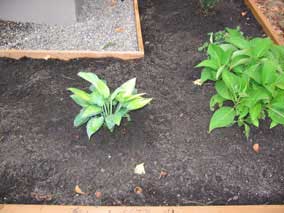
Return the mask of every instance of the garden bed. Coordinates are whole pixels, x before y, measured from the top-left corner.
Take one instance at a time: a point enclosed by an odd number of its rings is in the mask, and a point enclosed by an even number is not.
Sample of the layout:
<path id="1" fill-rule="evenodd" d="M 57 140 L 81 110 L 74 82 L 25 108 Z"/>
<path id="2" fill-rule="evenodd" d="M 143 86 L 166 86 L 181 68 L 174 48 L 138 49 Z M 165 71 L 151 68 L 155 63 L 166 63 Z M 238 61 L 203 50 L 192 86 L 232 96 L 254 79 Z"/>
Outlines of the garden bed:
<path id="1" fill-rule="evenodd" d="M 266 1 L 262 0 L 245 0 L 246 3 L 253 13 L 258 21 L 262 26 L 264 30 L 267 34 L 269 36 L 273 39 L 275 43 L 282 45 L 284 44 L 284 2 L 279 0 L 280 1 L 270 0 Z"/>
<path id="2" fill-rule="evenodd" d="M 202 16 L 199 9 L 197 0 L 188 1 L 180 0 L 166 0 L 164 1 L 141 1 L 140 5 L 147 56 L 142 60 L 129 62 L 110 59 L 93 60 L 89 59 L 67 61 L 20 59 L 22 60 L 0 59 L 0 136 L 0 203 L 35 204 L 87 205 L 228 205 L 255 204 L 284 204 L 284 190 L 283 186 L 284 178 L 283 164 L 284 158 L 284 129 L 280 126 L 270 130 L 268 121 L 261 122 L 260 129 L 252 129 L 251 138 L 247 141 L 242 132 L 236 125 L 230 128 L 216 130 L 208 135 L 208 125 L 212 113 L 209 109 L 209 101 L 214 91 L 213 84 L 207 83 L 201 88 L 192 82 L 200 77 L 200 70 L 193 67 L 206 56 L 196 50 L 208 39 L 207 32 L 222 30 L 226 27 L 240 26 L 248 36 L 261 36 L 263 32 L 252 16 L 248 14 L 249 20 L 240 15 L 247 7 L 240 1 L 225 1 L 217 7 L 216 13 Z M 84 88 L 88 85 L 75 75 L 81 70 L 92 71 L 107 81 L 112 89 L 131 78 L 137 77 L 137 88 L 154 98 L 152 104 L 143 109 L 132 114 L 132 123 L 125 122 L 111 134 L 106 129 L 99 131 L 89 142 L 84 128 L 73 128 L 73 120 L 79 109 L 69 97 L 68 87 Z M 146 175 L 134 174 L 135 165 L 144 163 Z M 253 143 L 260 143 L 260 151 L 257 155 L 252 148 Z M 73 191 L 77 184 L 85 194 L 81 195 Z M 144 191 L 136 195 L 133 190 L 138 186 Z M 161 170 L 169 175 L 161 177 Z"/>
<path id="3" fill-rule="evenodd" d="M 115 0 L 111 1 L 95 1 L 83 0 L 82 3 L 76 6 L 77 14 L 77 22 L 62 24 L 46 24 L 40 23 L 0 21 L 0 56 L 18 59 L 24 57 L 47 59 L 53 58 L 58 59 L 67 60 L 75 58 L 100 58 L 111 57 L 123 59 L 131 59 L 144 57 L 144 53 L 141 30 L 139 13 L 137 0 L 129 0 L 121 1 Z"/>

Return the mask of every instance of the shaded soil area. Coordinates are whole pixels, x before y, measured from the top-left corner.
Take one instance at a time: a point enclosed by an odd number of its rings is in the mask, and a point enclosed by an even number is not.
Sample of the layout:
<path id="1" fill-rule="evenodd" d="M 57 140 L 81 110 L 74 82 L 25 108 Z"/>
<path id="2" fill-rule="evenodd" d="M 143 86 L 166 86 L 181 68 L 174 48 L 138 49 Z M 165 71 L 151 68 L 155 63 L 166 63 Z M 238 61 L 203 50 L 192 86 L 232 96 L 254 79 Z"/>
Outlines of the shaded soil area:
<path id="1" fill-rule="evenodd" d="M 209 109 L 209 100 L 214 91 L 213 84 L 209 83 L 201 87 L 193 85 L 193 81 L 200 77 L 200 71 L 193 67 L 206 56 L 196 50 L 206 41 L 208 32 L 222 30 L 226 27 L 241 26 L 243 31 L 251 36 L 263 35 L 262 30 L 250 14 L 245 18 L 240 15 L 246 9 L 242 1 L 237 0 L 223 1 L 214 13 L 204 16 L 200 14 L 197 1 L 173 0 L 145 0 L 140 2 L 140 6 L 146 52 L 144 59 L 136 61 L 100 60 L 74 60 L 67 62 L 24 59 L 20 60 L 0 59 L 0 184 L 0 203 L 38 203 L 61 204 L 102 205 L 198 205 L 221 204 L 284 204 L 284 130 L 281 126 L 270 131 L 268 122 L 263 122 L 259 129 L 253 129 L 250 141 L 246 141 L 241 129 L 236 126 L 217 130 L 208 135 L 208 124 L 212 114 Z M 105 130 L 100 131 L 89 142 L 84 128 L 73 128 L 73 119 L 80 109 L 72 102 L 66 89 L 71 86 L 82 88 L 88 85 L 75 75 L 82 70 L 93 71 L 106 80 L 111 87 L 115 88 L 128 79 L 137 77 L 137 86 L 141 92 L 147 92 L 155 101 L 144 109 L 131 114 L 134 121 L 129 123 L 125 122 L 112 134 Z M 141 176 L 134 174 L 134 166 L 143 162 L 145 163 L 146 174 Z M 74 190 L 76 184 L 88 195 L 75 195 Z M 260 154 L 254 153 L 251 147 L 256 142 L 260 144 Z M 139 185 L 143 190 L 142 194 L 137 195 L 132 190 Z M 159 178 L 161 170 L 169 172 L 167 177 Z M 98 190 L 103 195 L 97 199 L 95 195 Z"/>

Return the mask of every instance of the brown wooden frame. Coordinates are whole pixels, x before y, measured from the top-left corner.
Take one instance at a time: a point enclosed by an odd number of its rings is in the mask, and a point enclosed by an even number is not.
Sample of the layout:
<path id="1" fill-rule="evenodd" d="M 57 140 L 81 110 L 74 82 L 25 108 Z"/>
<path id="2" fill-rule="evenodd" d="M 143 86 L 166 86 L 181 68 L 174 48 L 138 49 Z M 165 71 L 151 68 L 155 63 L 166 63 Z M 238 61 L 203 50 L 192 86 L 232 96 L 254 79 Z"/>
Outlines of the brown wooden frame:
<path id="1" fill-rule="evenodd" d="M 171 207 L 150 207 L 148 206 L 142 207 L 132 206 L 134 207 L 118 206 L 109 206 L 111 207 L 103 206 L 98 207 L 94 206 L 70 206 L 48 205 L 18 205 L 14 204 L 8 205 L 4 204 L 0 205 L 0 213 L 284 213 L 284 205 L 263 205 L 241 206 L 201 206 Z"/>
<path id="2" fill-rule="evenodd" d="M 268 36 L 277 44 L 280 45 L 284 45 L 284 36 L 283 38 L 279 36 L 277 32 L 276 33 L 269 21 L 262 12 L 257 6 L 255 0 L 245 0 L 245 4 L 249 7 L 252 12 L 257 20 L 263 28 L 263 29 Z"/>
<path id="3" fill-rule="evenodd" d="M 6 57 L 10 58 L 19 59 L 23 57 L 27 57 L 37 59 L 53 59 L 68 60 L 78 58 L 117 58 L 125 60 L 143 58 L 144 56 L 144 50 L 142 34 L 138 4 L 138 0 L 133 0 L 135 17 L 136 28 L 138 47 L 138 51 L 87 51 L 77 50 L 73 51 L 65 50 L 35 50 L 13 49 L 0 49 L 0 57 Z"/>

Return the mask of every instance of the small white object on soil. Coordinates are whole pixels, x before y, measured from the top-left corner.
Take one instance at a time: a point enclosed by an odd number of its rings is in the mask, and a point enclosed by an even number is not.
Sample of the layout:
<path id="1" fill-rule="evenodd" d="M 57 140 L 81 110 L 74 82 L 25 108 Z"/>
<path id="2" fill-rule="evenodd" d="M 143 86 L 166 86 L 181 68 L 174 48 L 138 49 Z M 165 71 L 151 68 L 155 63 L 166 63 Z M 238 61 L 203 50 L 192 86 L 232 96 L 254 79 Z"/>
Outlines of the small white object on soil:
<path id="1" fill-rule="evenodd" d="M 134 173 L 137 174 L 141 175 L 146 174 L 144 166 L 144 163 L 143 163 L 136 165 L 136 166 L 134 170 Z"/>

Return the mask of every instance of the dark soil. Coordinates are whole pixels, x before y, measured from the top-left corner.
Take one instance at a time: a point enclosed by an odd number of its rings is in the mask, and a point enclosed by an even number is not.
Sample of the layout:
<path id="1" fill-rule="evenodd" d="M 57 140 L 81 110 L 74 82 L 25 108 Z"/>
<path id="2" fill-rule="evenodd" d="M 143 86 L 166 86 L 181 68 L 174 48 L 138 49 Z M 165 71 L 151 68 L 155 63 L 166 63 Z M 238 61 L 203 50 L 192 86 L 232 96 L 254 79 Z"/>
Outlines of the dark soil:
<path id="1" fill-rule="evenodd" d="M 222 30 L 226 27 L 235 27 L 240 25 L 245 33 L 251 36 L 263 35 L 261 29 L 251 15 L 242 18 L 241 13 L 247 9 L 240 0 L 229 0 L 219 5 L 215 13 L 202 17 L 196 0 L 189 1 L 181 0 L 143 0 L 140 5 L 146 52 L 145 59 L 136 61 L 100 60 L 74 60 L 69 62 L 22 59 L 23 60 L 0 59 L 0 119 L 0 195 L 1 203 L 37 203 L 60 204 L 105 205 L 197 205 L 220 204 L 284 204 L 284 128 L 280 127 L 270 130 L 268 122 L 263 122 L 260 128 L 252 130 L 251 141 L 247 142 L 241 130 L 236 126 L 229 128 L 215 130 L 212 134 L 208 134 L 208 124 L 212 113 L 209 109 L 209 99 L 214 92 L 213 85 L 209 83 L 201 87 L 192 84 L 200 75 L 200 71 L 194 67 L 205 55 L 196 51 L 206 40 L 208 32 Z M 100 131 L 89 143 L 84 128 L 72 128 L 73 117 L 78 113 L 79 107 L 72 102 L 66 88 L 72 86 L 81 88 L 88 85 L 75 75 L 82 70 L 93 71 L 106 80 L 113 89 L 132 77 L 137 77 L 139 90 L 147 93 L 155 99 L 151 105 L 132 114 L 133 122 L 125 123 L 112 134 L 105 130 Z M 135 165 L 145 162 L 146 175 L 139 176 L 133 173 Z M 76 195 L 73 188 L 78 184 L 88 195 Z M 260 143 L 260 153 L 256 154 L 252 149 L 252 143 Z M 137 185 L 143 188 L 143 194 L 137 195 L 132 191 Z M 159 179 L 160 170 L 166 170 L 169 176 Z M 103 192 L 101 199 L 94 196 L 97 191 Z"/>

